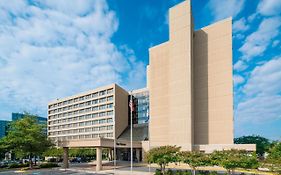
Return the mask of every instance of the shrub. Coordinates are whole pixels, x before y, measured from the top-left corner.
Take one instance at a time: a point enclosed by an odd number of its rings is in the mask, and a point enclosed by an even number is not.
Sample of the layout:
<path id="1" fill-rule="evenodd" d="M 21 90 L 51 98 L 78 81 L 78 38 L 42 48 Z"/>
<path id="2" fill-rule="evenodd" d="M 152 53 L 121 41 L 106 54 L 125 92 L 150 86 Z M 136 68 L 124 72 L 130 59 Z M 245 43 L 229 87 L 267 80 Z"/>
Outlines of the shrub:
<path id="1" fill-rule="evenodd" d="M 155 174 L 153 175 L 162 175 L 162 173 L 160 169 L 156 169 Z"/>
<path id="2" fill-rule="evenodd" d="M 8 168 L 17 168 L 28 167 L 29 165 L 29 163 L 21 164 L 15 163 L 11 163 L 13 164 L 8 165 Z"/>
<path id="3" fill-rule="evenodd" d="M 42 168 L 47 168 L 58 167 L 60 166 L 56 163 L 42 163 L 44 164 L 40 164 L 39 167 Z"/>

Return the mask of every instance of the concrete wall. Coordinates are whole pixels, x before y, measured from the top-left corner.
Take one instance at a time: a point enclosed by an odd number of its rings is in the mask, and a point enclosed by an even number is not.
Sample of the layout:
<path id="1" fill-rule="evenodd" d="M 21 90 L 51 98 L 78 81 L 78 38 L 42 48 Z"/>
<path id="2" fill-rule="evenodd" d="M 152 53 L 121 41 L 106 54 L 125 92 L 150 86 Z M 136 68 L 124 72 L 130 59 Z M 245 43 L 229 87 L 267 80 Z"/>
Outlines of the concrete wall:
<path id="1" fill-rule="evenodd" d="M 117 139 L 124 130 L 125 130 L 128 125 L 128 92 L 117 85 L 115 83 L 115 100 L 114 98 L 115 104 L 115 118 L 116 120 L 115 125 L 116 137 Z"/>
<path id="2" fill-rule="evenodd" d="M 185 1 L 170 9 L 169 13 L 170 33 L 170 40 L 167 42 L 150 49 L 150 63 L 148 73 L 148 86 L 150 93 L 150 128 L 151 146 L 170 145 L 176 145 L 181 146 L 183 150 L 192 150 L 193 134 L 192 105 L 192 96 L 191 92 L 192 80 L 192 70 L 191 66 L 192 58 L 192 35 L 193 31 L 191 21 L 191 11 L 189 1 Z"/>
<path id="3" fill-rule="evenodd" d="M 193 21 L 191 13 L 190 1 L 185 1 L 169 9 L 169 41 L 149 49 L 150 61 L 147 72 L 148 82 L 147 82 L 150 93 L 150 142 L 151 147 L 166 145 L 174 145 L 181 146 L 183 150 L 192 150 L 192 145 L 217 144 L 233 144 L 233 113 L 232 70 L 232 23 L 231 19 L 227 19 L 203 28 L 195 32 L 193 30 Z"/>
<path id="4" fill-rule="evenodd" d="M 233 106 L 232 61 L 232 20 L 229 18 L 201 29 L 195 32 L 194 39 L 194 98 L 195 106 L 194 104 L 195 114 L 195 144 L 233 144 Z"/>

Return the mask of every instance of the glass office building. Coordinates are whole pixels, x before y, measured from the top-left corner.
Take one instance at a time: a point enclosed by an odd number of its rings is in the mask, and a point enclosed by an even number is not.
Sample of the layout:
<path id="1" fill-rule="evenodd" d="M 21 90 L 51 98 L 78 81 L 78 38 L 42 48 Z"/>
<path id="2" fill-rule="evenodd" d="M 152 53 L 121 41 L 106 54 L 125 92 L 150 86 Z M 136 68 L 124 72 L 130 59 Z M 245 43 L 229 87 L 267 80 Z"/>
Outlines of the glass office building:
<path id="1" fill-rule="evenodd" d="M 5 136 L 7 132 L 7 128 L 10 121 L 0 120 L 0 138 L 1 138 Z"/>
<path id="2" fill-rule="evenodd" d="M 149 93 L 147 88 L 142 88 L 144 89 L 140 89 L 132 91 L 131 95 L 133 96 L 134 107 L 133 116 L 133 124 L 141 124 L 148 123 L 149 119 Z M 129 122 L 130 124 L 130 121 Z"/>

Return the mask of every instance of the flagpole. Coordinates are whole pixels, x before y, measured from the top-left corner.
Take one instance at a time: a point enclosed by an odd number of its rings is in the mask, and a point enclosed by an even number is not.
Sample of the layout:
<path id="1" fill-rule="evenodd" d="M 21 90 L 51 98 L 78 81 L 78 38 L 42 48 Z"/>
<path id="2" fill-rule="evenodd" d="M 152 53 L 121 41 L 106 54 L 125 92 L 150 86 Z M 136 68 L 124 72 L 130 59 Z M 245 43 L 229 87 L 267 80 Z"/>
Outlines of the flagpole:
<path id="1" fill-rule="evenodd" d="M 130 104 L 131 102 L 131 109 L 130 107 L 131 111 L 130 109 L 131 115 L 130 123 L 131 127 L 130 125 L 131 129 L 131 135 L 130 133 L 131 137 L 131 173 L 132 175 L 133 167 L 133 131 L 132 133 L 133 127 L 133 118 L 132 120 L 133 116 L 133 110 L 132 112 L 133 107 L 132 92 L 131 90 Z"/>
<path id="2" fill-rule="evenodd" d="M 114 151 L 113 155 L 114 153 L 114 161 L 113 159 L 114 163 L 114 173 L 115 175 L 116 167 L 116 129 L 115 124 L 116 126 L 115 119 L 115 104 L 114 107 L 114 148 L 113 153 Z"/>
<path id="3" fill-rule="evenodd" d="M 149 126 L 150 128 L 150 120 L 149 111 L 147 108 L 147 114 L 149 118 L 148 121 L 148 137 L 149 149 L 150 151 L 150 131 Z M 151 171 L 151 165 L 149 161 L 149 174 Z"/>

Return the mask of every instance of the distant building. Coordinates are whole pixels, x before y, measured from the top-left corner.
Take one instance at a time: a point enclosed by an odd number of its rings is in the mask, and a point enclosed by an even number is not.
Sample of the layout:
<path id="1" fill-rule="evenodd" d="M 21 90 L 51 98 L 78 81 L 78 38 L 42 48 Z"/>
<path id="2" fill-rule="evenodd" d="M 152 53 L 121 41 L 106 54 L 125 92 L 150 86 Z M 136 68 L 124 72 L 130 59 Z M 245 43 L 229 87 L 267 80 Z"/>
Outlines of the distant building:
<path id="1" fill-rule="evenodd" d="M 15 121 L 23 118 L 24 116 L 24 114 L 22 113 L 12 113 L 12 121 Z M 36 116 L 35 116 L 37 119 L 39 124 L 46 124 L 47 122 L 47 118 Z"/>
<path id="2" fill-rule="evenodd" d="M 0 138 L 4 137 L 5 135 L 6 137 L 7 130 L 8 124 L 9 126 L 10 121 L 0 120 Z"/>

